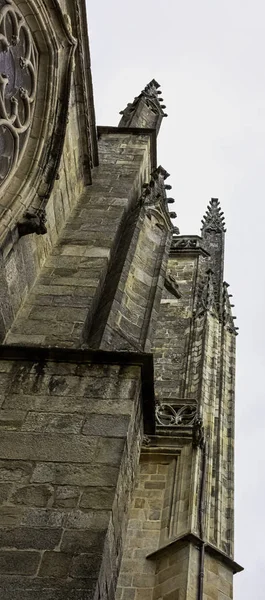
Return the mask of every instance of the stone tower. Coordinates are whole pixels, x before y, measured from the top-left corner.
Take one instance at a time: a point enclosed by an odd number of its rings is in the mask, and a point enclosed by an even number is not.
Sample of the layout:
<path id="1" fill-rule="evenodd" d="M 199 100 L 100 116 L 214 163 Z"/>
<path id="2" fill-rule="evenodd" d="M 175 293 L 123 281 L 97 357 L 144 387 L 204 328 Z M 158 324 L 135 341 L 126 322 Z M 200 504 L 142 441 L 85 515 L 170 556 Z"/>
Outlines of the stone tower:
<path id="1" fill-rule="evenodd" d="M 96 127 L 95 120 L 84 0 L 0 0 L 0 483 L 0 600 L 220 600 L 232 600 L 232 575 L 242 568 L 233 561 L 233 465 L 235 345 L 236 333 L 227 286 L 223 281 L 224 221 L 218 200 L 212 199 L 203 220 L 201 236 L 178 236 L 178 229 L 172 225 L 167 171 L 156 163 L 157 134 L 165 114 L 159 84 L 153 79 L 123 112 L 119 127 Z"/>

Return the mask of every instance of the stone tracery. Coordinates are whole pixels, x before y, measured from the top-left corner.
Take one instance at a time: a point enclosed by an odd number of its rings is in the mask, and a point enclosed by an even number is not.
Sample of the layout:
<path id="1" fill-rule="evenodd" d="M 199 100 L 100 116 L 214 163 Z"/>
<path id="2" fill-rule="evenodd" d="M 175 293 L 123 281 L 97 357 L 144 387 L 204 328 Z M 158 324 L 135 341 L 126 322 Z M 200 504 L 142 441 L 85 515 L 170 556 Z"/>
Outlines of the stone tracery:
<path id="1" fill-rule="evenodd" d="M 23 16 L 12 0 L 0 0 L 0 154 L 1 158 L 0 167 L 0 186 L 15 169 L 25 148 L 32 121 L 36 93 L 37 71 L 37 52 L 29 29 Z"/>

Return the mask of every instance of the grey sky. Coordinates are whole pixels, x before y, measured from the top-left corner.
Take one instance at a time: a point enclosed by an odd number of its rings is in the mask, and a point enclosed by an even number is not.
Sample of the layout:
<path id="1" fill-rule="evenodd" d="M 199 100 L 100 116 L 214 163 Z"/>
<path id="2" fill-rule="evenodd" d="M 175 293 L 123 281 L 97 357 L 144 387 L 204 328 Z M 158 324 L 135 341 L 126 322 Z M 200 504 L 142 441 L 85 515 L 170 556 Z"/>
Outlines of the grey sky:
<path id="1" fill-rule="evenodd" d="M 129 3 L 122 0 L 105 0 L 98 2 L 89 0 L 88 14 L 97 123 L 103 125 L 117 125 L 120 112 L 154 76 L 160 84 L 169 117 L 163 121 L 158 143 L 158 160 L 171 175 L 172 195 L 176 200 L 177 223 L 182 233 L 198 234 L 201 220 L 210 197 L 219 197 L 226 219 L 227 229 L 226 252 L 226 279 L 230 284 L 236 306 L 237 324 L 240 328 L 237 359 L 236 524 L 236 540 L 235 559 L 245 567 L 245 573 L 235 576 L 235 600 L 264 600 L 265 579 L 264 556 L 265 523 L 264 512 L 265 490 L 264 446 L 265 428 L 264 382 L 265 378 L 265 330 L 264 311 L 265 285 L 264 259 L 265 187 L 265 5 L 262 0 L 175 0 L 135 0 Z"/>

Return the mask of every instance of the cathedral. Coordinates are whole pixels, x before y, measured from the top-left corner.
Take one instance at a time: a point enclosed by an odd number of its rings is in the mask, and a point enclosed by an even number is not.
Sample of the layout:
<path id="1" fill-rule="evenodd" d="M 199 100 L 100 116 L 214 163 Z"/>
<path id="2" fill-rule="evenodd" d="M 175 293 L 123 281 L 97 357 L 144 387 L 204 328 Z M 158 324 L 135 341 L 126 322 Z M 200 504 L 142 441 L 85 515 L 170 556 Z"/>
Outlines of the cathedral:
<path id="1" fill-rule="evenodd" d="M 228 285 L 224 280 L 225 221 L 218 199 L 211 198 L 202 221 L 201 235 L 182 235 L 172 222 L 170 174 L 157 161 L 158 132 L 166 114 L 159 83 L 154 79 L 122 110 L 119 126 L 97 126 L 95 120 L 85 0 L 0 0 L 0 575 L 0 600 L 233 600 L 233 575 L 243 570 L 234 560 L 233 541 L 234 507 L 234 436 L 235 344 L 237 335 Z"/>

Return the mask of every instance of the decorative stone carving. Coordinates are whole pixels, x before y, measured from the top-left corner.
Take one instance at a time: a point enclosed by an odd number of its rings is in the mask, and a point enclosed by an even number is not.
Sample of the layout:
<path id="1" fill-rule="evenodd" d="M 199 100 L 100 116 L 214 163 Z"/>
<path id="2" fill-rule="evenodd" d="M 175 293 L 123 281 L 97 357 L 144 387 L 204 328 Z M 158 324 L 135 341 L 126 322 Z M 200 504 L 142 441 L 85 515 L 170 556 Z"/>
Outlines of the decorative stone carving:
<path id="1" fill-rule="evenodd" d="M 199 236 L 194 235 L 194 236 L 178 236 L 173 235 L 171 246 L 171 251 L 174 255 L 174 253 L 192 254 L 194 253 L 202 255 L 206 257 L 210 256 L 203 239 Z"/>
<path id="2" fill-rule="evenodd" d="M 158 222 L 161 226 L 161 228 L 165 227 L 173 231 L 173 227 L 170 218 L 176 218 L 176 213 L 169 212 L 168 207 L 168 200 L 166 195 L 165 180 L 170 176 L 162 166 L 160 166 L 151 173 L 151 179 L 149 183 L 143 185 L 143 192 L 140 200 L 140 204 L 145 207 L 146 214 L 151 217 L 152 213 L 156 217 Z M 176 232 L 179 228 L 174 228 Z"/>
<path id="3" fill-rule="evenodd" d="M 181 294 L 179 290 L 179 286 L 175 278 L 169 273 L 168 273 L 165 279 L 164 285 L 167 291 L 173 295 L 178 299 L 181 298 Z"/>
<path id="4" fill-rule="evenodd" d="M 145 448 L 146 447 L 150 446 L 151 442 L 151 438 L 148 435 L 144 435 L 143 438 L 142 444 Z"/>
<path id="5" fill-rule="evenodd" d="M 202 316 L 206 311 L 210 311 L 217 316 L 218 312 L 218 307 L 216 299 L 216 292 L 214 279 L 212 270 L 208 269 L 205 280 L 204 280 L 199 289 L 197 305 L 196 316 Z"/>
<path id="6" fill-rule="evenodd" d="M 22 14 L 12 0 L 0 0 L 0 154 L 1 158 L 0 165 L 0 186 L 15 169 L 24 151 L 31 126 L 36 92 L 37 68 L 37 52 L 29 29 Z"/>
<path id="7" fill-rule="evenodd" d="M 196 417 L 193 424 L 193 447 L 196 448 L 203 448 L 205 443 L 204 430 L 204 428 L 202 418 L 198 417 Z"/>
<path id="8" fill-rule="evenodd" d="M 31 208 L 26 212 L 21 220 L 18 224 L 18 232 L 20 237 L 30 234 L 35 233 L 39 235 L 47 234 L 47 229 L 45 224 L 46 220 L 46 215 L 44 209 L 37 209 Z"/>
<path id="9" fill-rule="evenodd" d="M 0 244 L 2 244 L 8 232 L 14 229 L 25 211 L 31 206 L 44 208 L 51 194 L 60 166 L 67 125 L 76 40 L 71 35 L 58 0 L 52 0 L 53 10 L 47 10 L 47 4 L 41 0 L 0 0 L 0 157 L 0 202 L 6 210 L 0 214 Z M 90 169 L 88 165 L 86 172 L 89 180 Z"/>
<path id="10" fill-rule="evenodd" d="M 228 290 L 229 284 L 225 282 L 223 284 L 223 310 L 222 319 L 223 323 L 228 330 L 236 335 L 238 335 L 238 327 L 236 327 L 234 322 L 236 318 L 232 314 L 232 307 L 235 305 L 231 305 L 230 298 L 231 294 L 228 294 Z"/>
<path id="11" fill-rule="evenodd" d="M 170 427 L 175 427 L 179 426 L 184 427 L 193 427 L 196 419 L 197 411 L 197 406 L 194 404 L 178 406 L 163 402 L 156 405 L 156 422 L 157 426 Z"/>
<path id="12" fill-rule="evenodd" d="M 225 228 L 224 214 L 221 210 L 220 204 L 218 198 L 212 198 L 209 204 L 205 215 L 202 220 L 202 236 L 205 231 L 221 232 L 225 233 L 226 229 Z"/>
<path id="13" fill-rule="evenodd" d="M 187 248 L 197 248 L 198 246 L 198 239 L 186 238 L 177 239 L 173 238 L 172 243 L 172 248 L 180 248 L 178 249 Z"/>
<path id="14" fill-rule="evenodd" d="M 139 96 L 135 97 L 133 102 L 127 104 L 126 108 L 118 113 L 122 115 L 122 119 L 120 125 L 128 126 L 139 102 L 143 97 L 147 106 L 151 108 L 153 112 L 163 117 L 167 117 L 167 113 L 164 113 L 165 105 L 162 105 L 163 99 L 159 97 L 161 91 L 159 90 L 160 86 L 154 78 L 153 80 L 146 85 Z"/>

